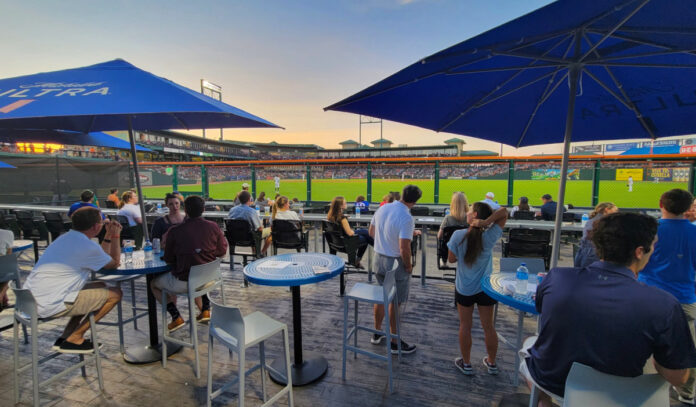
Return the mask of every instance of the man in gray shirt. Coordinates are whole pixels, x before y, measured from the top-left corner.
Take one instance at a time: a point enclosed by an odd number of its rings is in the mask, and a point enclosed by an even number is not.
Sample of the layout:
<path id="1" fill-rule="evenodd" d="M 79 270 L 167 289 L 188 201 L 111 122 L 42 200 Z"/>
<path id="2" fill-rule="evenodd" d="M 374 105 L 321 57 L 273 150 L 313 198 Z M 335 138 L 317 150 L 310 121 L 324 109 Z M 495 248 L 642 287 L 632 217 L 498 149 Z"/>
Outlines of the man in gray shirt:
<path id="1" fill-rule="evenodd" d="M 231 219 L 238 219 L 247 221 L 251 227 L 251 230 L 257 230 L 261 232 L 264 243 L 262 250 L 262 254 L 265 256 L 268 248 L 271 242 L 270 235 L 270 228 L 263 228 L 261 221 L 257 212 L 252 206 L 254 203 L 249 192 L 243 189 L 236 198 L 240 200 L 240 205 L 234 207 L 229 211 L 228 218 Z"/>

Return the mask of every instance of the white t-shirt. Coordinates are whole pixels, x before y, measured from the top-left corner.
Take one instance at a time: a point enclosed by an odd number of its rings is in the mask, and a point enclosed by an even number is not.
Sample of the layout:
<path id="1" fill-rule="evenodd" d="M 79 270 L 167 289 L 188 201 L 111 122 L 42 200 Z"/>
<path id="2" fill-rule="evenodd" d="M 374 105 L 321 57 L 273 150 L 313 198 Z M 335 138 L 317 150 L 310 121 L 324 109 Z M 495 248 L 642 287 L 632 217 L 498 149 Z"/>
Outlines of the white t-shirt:
<path id="1" fill-rule="evenodd" d="M 277 211 L 276 214 L 275 219 L 284 220 L 295 220 L 300 221 L 299 217 L 297 213 L 291 210 L 286 210 L 288 211 Z M 271 222 L 272 224 L 272 219 Z"/>
<path id="2" fill-rule="evenodd" d="M 277 175 L 275 178 L 274 176 L 275 187 L 279 187 L 280 185 L 280 179 Z"/>
<path id="3" fill-rule="evenodd" d="M 83 233 L 74 230 L 70 230 L 51 243 L 40 258 L 27 278 L 23 288 L 29 289 L 37 302 L 38 314 L 41 318 L 49 317 L 65 310 L 64 302 L 74 302 L 78 294 L 89 278 L 92 271 L 98 271 L 111 261 L 111 257 L 96 243 L 92 241 Z"/>
<path id="4" fill-rule="evenodd" d="M 510 212 L 510 218 L 512 218 L 514 216 L 515 212 L 520 211 L 520 210 L 519 206 L 514 206 Z M 528 211 L 535 212 L 536 210 L 531 206 L 530 206 Z"/>
<path id="5" fill-rule="evenodd" d="M 136 226 L 137 224 L 134 218 L 142 218 L 142 217 L 139 205 L 131 204 L 125 204 L 117 213 L 117 215 L 122 215 L 127 217 L 129 222 L 129 226 Z"/>
<path id="6" fill-rule="evenodd" d="M 12 231 L 3 229 L 0 229 L 0 256 L 7 254 L 9 249 L 11 249 L 13 244 L 14 239 L 14 235 Z"/>
<path id="7" fill-rule="evenodd" d="M 400 201 L 396 201 L 392 203 L 386 204 L 379 208 L 371 220 L 371 225 L 375 226 L 374 246 L 374 250 L 380 254 L 391 257 L 401 257 L 399 239 L 405 239 L 412 240 L 415 224 L 408 207 Z"/>

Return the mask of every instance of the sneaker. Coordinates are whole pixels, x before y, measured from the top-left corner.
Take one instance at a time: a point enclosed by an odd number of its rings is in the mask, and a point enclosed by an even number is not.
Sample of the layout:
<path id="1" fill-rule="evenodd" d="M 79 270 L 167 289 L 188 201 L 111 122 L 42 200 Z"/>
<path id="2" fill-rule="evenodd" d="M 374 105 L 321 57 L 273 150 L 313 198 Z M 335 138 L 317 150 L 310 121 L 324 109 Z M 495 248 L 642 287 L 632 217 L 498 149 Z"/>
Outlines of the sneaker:
<path id="1" fill-rule="evenodd" d="M 60 337 L 58 338 L 57 338 L 52 347 L 53 352 L 54 351 L 58 351 L 60 347 L 65 340 L 65 339 Z"/>
<path id="2" fill-rule="evenodd" d="M 406 341 L 401 340 L 401 352 L 404 354 L 409 354 L 415 352 L 416 348 L 416 345 L 410 345 L 405 342 Z M 391 342 L 391 353 L 394 354 L 398 354 L 399 352 L 397 343 Z"/>
<path id="3" fill-rule="evenodd" d="M 196 321 L 199 323 L 204 323 L 210 321 L 211 317 L 211 315 L 210 310 L 204 310 L 200 312 L 200 314 L 196 317 Z"/>
<path id="4" fill-rule="evenodd" d="M 374 333 L 370 341 L 372 344 L 377 345 L 381 343 L 385 338 L 385 335 L 381 334 Z"/>
<path id="5" fill-rule="evenodd" d="M 678 389 L 674 386 L 672 386 L 672 389 L 677 393 L 677 397 L 680 402 L 684 404 L 691 405 L 696 405 L 696 403 L 693 397 L 691 398 L 686 397 L 681 395 L 681 394 Z"/>
<path id="6" fill-rule="evenodd" d="M 472 365 L 464 363 L 462 357 L 457 357 L 454 362 L 456 367 L 465 375 L 473 375 L 474 373 Z"/>
<path id="7" fill-rule="evenodd" d="M 180 316 L 168 324 L 168 329 L 170 333 L 175 331 L 184 326 L 185 322 L 181 316 Z"/>
<path id="8" fill-rule="evenodd" d="M 488 374 L 493 375 L 497 375 L 499 371 L 496 364 L 490 364 L 488 361 L 487 357 L 484 357 L 482 361 L 483 361 L 483 364 L 487 369 Z"/>
<path id="9" fill-rule="evenodd" d="M 80 344 L 75 344 L 64 340 L 59 347 L 58 351 L 62 353 L 79 354 L 84 354 L 93 353 L 94 349 L 92 342 L 88 339 L 86 339 Z"/>

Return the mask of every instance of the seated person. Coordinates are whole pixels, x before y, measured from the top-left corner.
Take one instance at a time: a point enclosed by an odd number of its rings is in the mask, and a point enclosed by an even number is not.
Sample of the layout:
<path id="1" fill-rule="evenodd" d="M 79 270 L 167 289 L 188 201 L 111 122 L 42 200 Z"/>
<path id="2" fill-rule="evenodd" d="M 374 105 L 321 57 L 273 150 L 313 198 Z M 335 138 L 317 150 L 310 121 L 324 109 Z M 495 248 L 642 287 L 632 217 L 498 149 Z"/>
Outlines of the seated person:
<path id="1" fill-rule="evenodd" d="M 399 191 L 393 191 L 388 194 L 384 196 L 382 201 L 379 206 L 380 207 L 381 207 L 386 204 L 401 200 L 401 196 Z"/>
<path id="2" fill-rule="evenodd" d="M 487 192 L 485 196 L 485 199 L 480 202 L 482 202 L 488 204 L 493 211 L 495 211 L 501 207 L 501 206 L 498 202 L 494 200 L 495 196 L 493 192 Z"/>
<path id="3" fill-rule="evenodd" d="M 188 280 L 191 267 L 215 261 L 217 257 L 223 257 L 227 251 L 227 242 L 216 222 L 206 220 L 202 217 L 205 207 L 205 202 L 201 197 L 193 195 L 185 199 L 184 203 L 185 211 L 187 216 L 183 223 L 171 227 L 167 233 L 163 261 L 173 265 L 173 271 L 157 276 L 152 282 L 152 293 L 159 303 L 162 299 L 162 289 L 166 289 L 170 293 L 182 294 L 188 292 Z M 176 296 L 172 294 L 168 298 L 166 308 L 173 320 L 168 325 L 169 332 L 174 331 L 182 327 L 185 323 L 176 306 Z M 196 322 L 205 322 L 210 320 L 210 302 L 206 294 L 194 300 L 201 313 L 196 317 Z"/>
<path id="4" fill-rule="evenodd" d="M 356 199 L 355 207 L 356 209 L 356 214 L 357 212 L 357 208 L 360 208 L 362 214 L 363 213 L 367 213 L 365 212 L 369 210 L 369 202 L 365 200 L 365 196 L 359 195 Z"/>
<path id="5" fill-rule="evenodd" d="M 553 200 L 550 194 L 544 194 L 541 198 L 543 204 L 541 207 L 539 212 L 537 212 L 537 216 L 541 216 L 542 220 L 553 221 L 556 219 L 557 202 L 553 201 Z M 566 212 L 565 206 L 562 212 Z"/>
<path id="6" fill-rule="evenodd" d="M 133 191 L 127 191 L 122 194 L 121 203 L 117 215 L 125 216 L 128 220 L 128 223 L 135 240 L 135 250 L 139 250 L 142 246 L 142 216 L 140 208 L 138 204 L 138 195 Z"/>
<path id="7" fill-rule="evenodd" d="M 261 192 L 256 200 L 256 201 L 255 205 L 259 206 L 262 209 L 269 205 L 269 201 L 266 197 L 266 196 L 265 192 Z"/>
<path id="8" fill-rule="evenodd" d="M 242 191 L 239 192 L 235 198 L 233 202 L 233 206 L 237 206 L 241 204 L 239 197 L 240 194 L 245 191 L 248 192 L 249 190 L 249 184 L 245 182 L 242 185 Z"/>
<path id="9" fill-rule="evenodd" d="M 585 267 L 600 259 L 597 256 L 595 248 L 592 242 L 592 233 L 594 222 L 607 214 L 618 212 L 618 208 L 612 202 L 604 202 L 597 205 L 593 211 L 589 215 L 589 219 L 583 228 L 583 234 L 579 246 L 578 251 L 574 259 L 574 267 Z"/>
<path id="10" fill-rule="evenodd" d="M 111 206 L 107 205 L 107 207 L 118 208 L 120 204 L 120 200 L 118 196 L 118 189 L 113 187 L 110 191 L 110 193 L 107 197 L 107 202 L 111 202 L 112 204 Z"/>
<path id="11" fill-rule="evenodd" d="M 69 209 L 67 216 L 71 217 L 76 210 L 86 206 L 92 207 L 98 209 L 98 206 L 93 203 L 94 197 L 95 196 L 93 192 L 89 190 L 84 190 L 81 194 L 80 198 L 81 200 L 72 204 Z"/>
<path id="12" fill-rule="evenodd" d="M 284 196 L 279 196 L 275 201 L 272 212 L 271 219 L 271 225 L 274 219 L 287 220 L 293 220 L 300 221 L 298 214 L 290 209 L 290 203 L 288 198 Z"/>
<path id="13" fill-rule="evenodd" d="M 520 365 L 520 371 L 531 385 L 532 379 L 541 388 L 540 405 L 551 405 L 547 392 L 563 397 L 566 378 L 573 362 L 578 362 L 610 375 L 629 377 L 640 376 L 647 361 L 652 355 L 657 372 L 673 385 L 678 387 L 686 382 L 689 368 L 696 367 L 696 351 L 685 315 L 678 300 L 666 291 L 646 285 L 636 280 L 639 273 L 648 262 L 656 241 L 657 221 L 649 216 L 630 213 L 615 213 L 601 217 L 595 224 L 592 239 L 601 260 L 583 268 L 553 268 L 536 289 L 536 309 L 539 313 L 539 336 Z"/>
<path id="14" fill-rule="evenodd" d="M 185 215 L 180 210 L 181 202 L 178 196 L 173 194 L 168 193 L 165 197 L 165 205 L 169 210 L 168 214 L 157 219 L 152 226 L 151 239 L 159 238 L 161 242 L 161 247 L 164 247 L 166 240 L 166 233 L 172 226 L 180 224 L 184 221 Z"/>
<path id="15" fill-rule="evenodd" d="M 228 218 L 231 219 L 237 219 L 246 220 L 250 225 L 252 229 L 261 231 L 264 244 L 262 250 L 262 255 L 266 255 L 268 247 L 269 247 L 271 242 L 270 237 L 271 229 L 263 227 L 256 211 L 252 206 L 254 203 L 249 192 L 244 190 L 239 193 L 238 197 L 240 204 L 234 207 L 229 211 Z"/>
<path id="16" fill-rule="evenodd" d="M 12 253 L 12 248 L 14 240 L 14 235 L 12 231 L 4 229 L 0 229 L 0 256 L 8 255 Z M 9 285 L 9 282 L 0 282 L 0 312 L 8 306 L 8 299 L 6 293 L 7 289 Z"/>
<path id="17" fill-rule="evenodd" d="M 438 239 L 443 239 L 444 228 L 451 226 L 459 226 L 468 227 L 467 218 L 467 214 L 469 210 L 468 202 L 466 196 L 463 192 L 455 192 L 452 196 L 450 206 L 450 213 L 444 217 L 438 232 Z"/>
<path id="18" fill-rule="evenodd" d="M 366 229 L 358 228 L 354 230 L 351 228 L 344 212 L 347 207 L 346 201 L 343 196 L 337 196 L 331 202 L 327 219 L 331 222 L 341 225 L 343 231 L 346 236 L 358 235 L 360 240 L 360 246 L 357 253 L 357 257 L 355 267 L 362 268 L 361 260 L 364 254 L 367 249 L 368 245 L 374 245 L 374 239 L 369 235 L 369 231 Z"/>
<path id="19" fill-rule="evenodd" d="M 510 212 L 510 218 L 514 218 L 514 214 L 518 211 L 535 211 L 535 209 L 529 205 L 527 196 L 523 196 L 519 198 L 519 205 L 513 207 Z"/>
<path id="20" fill-rule="evenodd" d="M 90 340 L 83 337 L 89 327 L 89 319 L 84 316 L 95 310 L 94 318 L 95 322 L 101 320 L 120 300 L 122 295 L 120 289 L 112 287 L 108 288 L 102 282 L 88 282 L 92 273 L 104 269 L 114 269 L 119 266 L 120 256 L 120 237 L 121 225 L 115 221 L 102 222 L 100 210 L 89 207 L 77 209 L 72 217 L 72 229 L 59 237 L 49 245 L 32 270 L 23 287 L 29 289 L 35 298 L 39 318 L 68 316 L 72 317 L 60 337 L 55 341 L 54 349 L 64 353 L 89 353 L 93 351 L 93 346 Z M 106 230 L 105 237 L 100 246 L 91 240 L 99 234 L 103 226 Z"/>

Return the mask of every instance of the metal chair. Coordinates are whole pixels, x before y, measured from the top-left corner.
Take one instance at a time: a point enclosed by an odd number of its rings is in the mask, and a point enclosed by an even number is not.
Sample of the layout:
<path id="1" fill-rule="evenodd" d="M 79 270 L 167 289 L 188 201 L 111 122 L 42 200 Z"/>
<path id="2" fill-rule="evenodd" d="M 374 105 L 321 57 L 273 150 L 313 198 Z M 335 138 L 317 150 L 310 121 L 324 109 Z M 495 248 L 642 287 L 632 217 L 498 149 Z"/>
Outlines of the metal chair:
<path id="1" fill-rule="evenodd" d="M 509 231 L 508 241 L 502 241 L 502 257 L 538 257 L 544 259 L 545 267 L 549 268 L 551 253 L 551 244 L 550 246 L 551 232 L 547 230 L 518 228 L 514 228 Z"/>
<path id="2" fill-rule="evenodd" d="M 0 256 L 0 284 L 4 283 L 8 283 L 12 281 L 15 283 L 15 287 L 21 287 L 18 263 L 17 260 L 19 256 L 19 253 L 13 253 Z M 26 345 L 28 342 L 28 336 L 26 326 L 22 325 Z M 2 330 L 7 329 L 3 325 Z M 5 320 L 3 316 L 3 323 Z M 6 321 L 9 323 L 9 320 Z M 9 325 L 6 327 L 9 328 Z"/>
<path id="3" fill-rule="evenodd" d="M 354 359 L 358 353 L 381 360 L 386 361 L 389 375 L 389 385 L 390 393 L 393 392 L 392 363 L 391 339 L 397 339 L 399 361 L 401 356 L 401 345 L 400 328 L 398 312 L 397 293 L 395 282 L 395 274 L 398 264 L 395 260 L 392 270 L 386 273 L 382 286 L 363 283 L 356 283 L 344 298 L 343 311 L 344 315 L 343 328 L 343 343 L 342 352 L 343 356 L 342 373 L 342 379 L 345 380 L 346 374 L 346 361 L 347 351 L 354 352 Z M 358 308 L 359 302 L 365 302 L 369 304 L 382 304 L 385 308 L 384 331 L 378 331 L 373 328 L 358 324 Z M 387 355 L 382 355 L 359 348 L 357 341 L 357 334 L 361 329 L 375 334 L 385 335 Z M 389 304 L 394 304 L 393 308 L 396 321 L 396 334 L 391 333 L 389 317 Z M 354 321 L 353 328 L 348 332 L 348 318 L 349 304 L 350 300 L 354 301 Z M 354 345 L 348 344 L 352 336 Z"/>
<path id="4" fill-rule="evenodd" d="M 217 287 L 220 287 L 220 291 L 223 304 L 224 304 L 224 295 L 222 275 L 220 269 L 221 259 L 220 258 L 207 264 L 192 266 L 190 270 L 188 282 L 189 318 L 188 322 L 190 329 L 191 342 L 187 342 L 172 337 L 168 335 L 168 328 L 166 323 L 162 323 L 162 366 L 166 369 L 167 355 L 167 342 L 171 342 L 183 346 L 193 348 L 195 353 L 195 374 L 196 378 L 200 378 L 200 365 L 198 348 L 197 327 L 194 310 L 194 299 L 210 292 Z M 172 294 L 176 295 L 179 293 L 170 293 L 162 288 L 162 302 L 161 321 L 167 321 L 167 312 L 166 308 L 167 300 L 167 294 Z"/>
<path id="5" fill-rule="evenodd" d="M 308 252 L 308 231 L 303 231 L 302 221 L 277 219 L 272 222 L 271 230 L 273 253 L 275 256 L 278 248 L 291 249 L 295 249 L 298 253 L 303 249 Z"/>
<path id="6" fill-rule="evenodd" d="M 428 216 L 430 212 L 429 208 L 424 206 L 413 206 L 410 211 L 412 216 Z"/>
<path id="7" fill-rule="evenodd" d="M 16 298 L 14 314 L 13 339 L 14 345 L 14 371 L 13 369 L 15 403 L 19 403 L 19 374 L 29 369 L 32 371 L 33 399 L 34 406 L 40 406 L 39 388 L 47 385 L 78 368 L 82 369 L 82 376 L 86 377 L 86 364 L 91 360 L 86 360 L 84 354 L 78 354 L 80 362 L 63 370 L 46 380 L 39 382 L 38 372 L 39 366 L 63 354 L 59 352 L 53 352 L 39 360 L 38 347 L 38 323 L 54 319 L 50 317 L 39 319 L 35 300 L 29 289 L 18 289 L 13 282 L 11 286 Z M 32 363 L 24 366 L 19 366 L 19 341 L 18 334 L 20 323 L 23 327 L 30 326 L 31 330 L 31 341 Z M 89 313 L 88 317 L 90 325 L 91 340 L 94 345 L 92 357 L 95 361 L 100 392 L 104 391 L 102 371 L 96 331 L 93 313 Z"/>
<path id="8" fill-rule="evenodd" d="M 517 210 L 513 215 L 513 219 L 518 220 L 534 220 L 535 218 L 535 213 L 532 211 L 527 211 Z"/>
<path id="9" fill-rule="evenodd" d="M 248 263 L 247 257 L 251 257 L 255 259 L 261 258 L 261 233 L 257 230 L 252 230 L 252 226 L 246 220 L 240 219 L 225 219 L 225 236 L 228 242 L 230 262 L 230 270 L 234 270 L 234 255 L 242 256 L 242 264 L 244 268 Z M 236 247 L 251 247 L 251 253 L 236 253 Z M 248 282 L 245 276 L 244 278 L 243 287 L 248 287 Z"/>
<path id="10" fill-rule="evenodd" d="M 656 407 L 669 406 L 669 384 L 660 374 L 646 374 L 636 377 L 619 377 L 600 372 L 588 366 L 574 362 L 567 377 L 563 402 L 564 407 L 596 406 L 613 407 L 622 407 L 626 406 L 639 407 Z"/>
<path id="11" fill-rule="evenodd" d="M 443 233 L 442 238 L 439 238 L 437 242 L 437 268 L 440 270 L 456 270 L 456 266 L 448 266 L 448 250 L 447 244 L 455 231 L 467 228 L 469 226 L 463 225 L 455 225 L 453 226 L 448 226 L 443 229 Z"/>
<path id="12" fill-rule="evenodd" d="M 60 235 L 66 232 L 70 229 L 70 223 L 66 221 L 61 213 L 57 212 L 42 212 L 46 223 L 46 227 L 50 233 L 51 241 L 55 241 Z"/>
<path id="13" fill-rule="evenodd" d="M 207 406 L 211 406 L 212 400 L 223 393 L 234 384 L 239 383 L 238 395 L 240 407 L 244 406 L 244 389 L 246 376 L 259 369 L 261 370 L 262 390 L 264 404 L 261 406 L 268 406 L 274 403 L 287 392 L 289 407 L 294 405 L 292 385 L 292 375 L 287 373 L 291 371 L 288 331 L 287 325 L 274 320 L 260 312 L 254 312 L 244 317 L 238 308 L 224 306 L 211 301 L 212 310 L 209 330 L 207 382 Z M 238 378 L 225 384 L 213 392 L 212 385 L 212 368 L 214 353 L 214 339 L 220 342 L 239 357 L 239 363 Z M 265 340 L 281 332 L 284 344 L 285 372 L 277 372 L 265 362 Z M 267 401 L 266 395 L 266 369 L 272 370 L 276 373 L 287 378 L 287 385 Z M 245 367 L 246 349 L 256 345 L 259 344 L 260 363 L 249 369 Z"/>
<path id="14" fill-rule="evenodd" d="M 15 239 L 20 239 L 21 235 L 21 229 L 17 220 L 16 215 L 12 214 L 4 214 L 3 217 L 3 228 L 10 230 L 13 232 Z"/>
<path id="15" fill-rule="evenodd" d="M 340 295 L 343 296 L 345 292 L 345 273 L 357 272 L 357 264 L 358 262 L 357 253 L 360 246 L 360 239 L 358 235 L 346 236 L 341 225 L 324 219 L 322 222 L 322 232 L 325 244 L 329 245 L 329 253 L 335 255 L 340 252 L 346 254 L 348 258 L 346 266 L 340 276 Z"/>
<path id="16" fill-rule="evenodd" d="M 34 244 L 34 251 L 35 261 L 38 261 L 39 255 L 39 242 L 44 240 L 48 246 L 49 234 L 45 224 L 43 218 L 34 218 L 33 214 L 29 211 L 15 210 L 14 212 L 18 223 L 22 231 L 23 239 L 32 240 Z"/>

